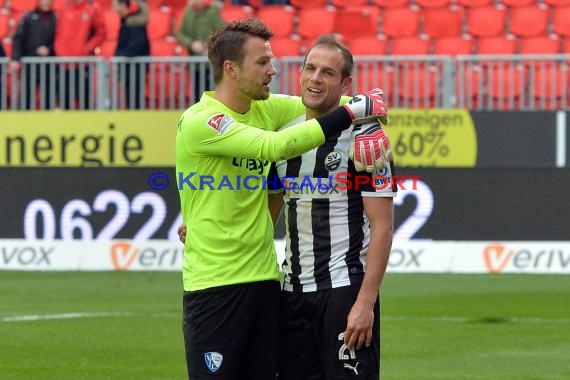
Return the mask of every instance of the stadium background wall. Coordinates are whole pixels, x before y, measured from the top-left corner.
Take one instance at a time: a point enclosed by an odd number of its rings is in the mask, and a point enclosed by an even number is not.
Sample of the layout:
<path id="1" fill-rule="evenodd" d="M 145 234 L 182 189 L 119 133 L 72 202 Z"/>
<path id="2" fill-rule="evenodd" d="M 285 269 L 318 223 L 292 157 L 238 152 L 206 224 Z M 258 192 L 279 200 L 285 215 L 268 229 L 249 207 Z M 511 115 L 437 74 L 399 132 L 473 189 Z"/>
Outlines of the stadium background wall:
<path id="1" fill-rule="evenodd" d="M 91 240 L 132 239 L 136 240 L 157 239 L 176 240 L 176 228 L 181 222 L 179 214 L 179 202 L 173 168 L 109 168 L 93 169 L 71 168 L 3 168 L 2 173 L 0 207 L 3 216 L 0 220 L 0 237 L 16 239 L 80 239 Z M 433 168 L 406 168 L 399 171 L 402 175 L 422 175 L 415 189 L 407 185 L 396 199 L 395 236 L 402 240 L 424 239 L 477 241 L 486 240 L 521 240 L 554 241 L 569 240 L 568 216 L 570 212 L 570 202 L 566 194 L 570 186 L 570 169 L 530 168 L 514 170 L 507 168 L 441 169 Z M 149 176 L 158 171 L 169 173 L 170 185 L 162 191 L 151 190 L 148 183 Z M 277 239 L 285 236 L 282 222 L 275 231 Z"/>
<path id="2" fill-rule="evenodd" d="M 499 167 L 516 168 L 539 167 L 566 167 L 570 157 L 566 148 L 569 144 L 570 133 L 567 133 L 569 120 L 565 111 L 551 112 L 542 111 L 508 112 L 468 111 L 464 109 L 393 109 L 391 113 L 388 130 L 397 158 L 398 167 Z M 100 167 L 174 167 L 174 152 L 173 147 L 180 111 L 104 112 L 0 112 L 0 167 Z"/>
<path id="3" fill-rule="evenodd" d="M 176 239 L 176 228 L 181 222 L 172 153 L 175 127 L 168 128 L 163 125 L 174 125 L 178 117 L 172 112 L 118 112 L 84 113 L 86 121 L 77 127 L 77 112 L 72 119 L 66 112 L 40 113 L 0 113 L 0 212 L 0 239 L 20 238 L 91 239 Z M 401 175 L 422 175 L 420 188 L 402 190 L 396 201 L 395 237 L 402 240 L 419 239 L 450 240 L 569 240 L 567 217 L 570 210 L 570 203 L 565 195 L 570 185 L 568 162 L 568 119 L 565 112 L 471 112 L 464 110 L 393 110 L 395 123 L 389 128 L 393 146 L 405 154 L 395 159 Z M 32 140 L 42 136 L 58 138 L 58 133 L 74 133 L 91 141 L 99 136 L 113 151 L 123 155 L 121 159 L 104 149 L 89 156 L 92 160 L 85 162 L 71 157 L 81 143 L 68 150 L 68 161 L 43 163 L 31 160 L 15 165 L 7 164 L 6 137 L 19 133 Z M 148 186 L 148 176 L 157 171 L 168 173 L 171 182 L 167 189 L 157 192 Z M 437 155 L 447 150 L 458 155 L 463 162 L 456 167 L 446 158 L 439 160 Z M 39 156 L 44 158 L 50 155 L 46 139 L 41 140 Z M 276 238 L 284 237 L 283 222 L 276 228 Z M 133 136 L 126 152 L 119 146 Z M 446 129 L 446 120 L 458 121 L 451 127 Z M 144 157 L 134 163 L 123 158 Z M 55 120 L 60 121 L 51 128 L 47 126 Z M 439 132 L 439 141 L 433 132 Z"/>

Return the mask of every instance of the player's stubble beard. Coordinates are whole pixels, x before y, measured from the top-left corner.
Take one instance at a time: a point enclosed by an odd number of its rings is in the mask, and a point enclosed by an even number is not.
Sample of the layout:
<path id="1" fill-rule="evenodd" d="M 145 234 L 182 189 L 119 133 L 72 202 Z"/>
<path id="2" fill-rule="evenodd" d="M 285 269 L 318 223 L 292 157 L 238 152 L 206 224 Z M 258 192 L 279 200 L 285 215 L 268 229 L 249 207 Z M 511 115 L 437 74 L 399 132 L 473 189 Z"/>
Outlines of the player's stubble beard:
<path id="1" fill-rule="evenodd" d="M 265 100 L 269 98 L 270 92 L 269 88 L 266 91 L 266 83 L 271 81 L 270 79 L 266 81 L 259 85 L 253 85 L 253 81 L 249 80 L 244 80 L 242 79 L 237 82 L 238 89 L 250 99 L 253 100 Z M 268 83 L 267 86 L 270 84 Z"/>

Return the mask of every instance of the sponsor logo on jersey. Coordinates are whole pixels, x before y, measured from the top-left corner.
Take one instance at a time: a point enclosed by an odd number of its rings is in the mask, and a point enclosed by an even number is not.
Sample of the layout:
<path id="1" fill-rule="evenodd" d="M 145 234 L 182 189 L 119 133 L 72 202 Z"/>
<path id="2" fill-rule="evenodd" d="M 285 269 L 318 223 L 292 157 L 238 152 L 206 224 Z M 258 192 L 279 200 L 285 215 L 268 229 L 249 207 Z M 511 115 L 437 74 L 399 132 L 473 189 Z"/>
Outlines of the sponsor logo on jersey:
<path id="1" fill-rule="evenodd" d="M 247 158 L 243 158 L 233 157 L 232 161 L 232 165 L 236 167 L 240 167 L 245 168 L 249 171 L 257 172 L 260 175 L 264 173 L 265 169 L 270 163 L 268 160 L 264 160 L 264 161 L 256 159 Z"/>
<path id="2" fill-rule="evenodd" d="M 217 114 L 208 119 L 207 124 L 210 128 L 214 129 L 217 133 L 222 134 L 224 134 L 229 126 L 233 124 L 234 120 L 228 117 L 223 114 Z"/>

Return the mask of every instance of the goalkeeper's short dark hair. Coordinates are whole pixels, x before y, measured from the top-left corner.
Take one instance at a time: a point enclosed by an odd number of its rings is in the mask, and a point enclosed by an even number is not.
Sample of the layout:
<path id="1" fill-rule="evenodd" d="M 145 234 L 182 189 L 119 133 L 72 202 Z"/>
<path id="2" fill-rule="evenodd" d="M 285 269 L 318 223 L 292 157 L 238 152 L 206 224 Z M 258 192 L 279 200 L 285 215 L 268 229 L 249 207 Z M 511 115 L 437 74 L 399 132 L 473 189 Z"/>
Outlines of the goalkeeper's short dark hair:
<path id="1" fill-rule="evenodd" d="M 343 79 L 347 77 L 352 75 L 354 63 L 353 55 L 350 51 L 347 46 L 342 43 L 332 34 L 329 34 L 320 36 L 318 39 L 305 54 L 305 58 L 303 64 L 303 68 L 304 66 L 308 55 L 312 49 L 318 46 L 324 46 L 330 49 L 338 49 L 340 50 L 345 62 L 343 66 L 341 74 Z"/>
<path id="2" fill-rule="evenodd" d="M 223 76 L 223 63 L 227 60 L 235 61 L 241 65 L 246 55 L 245 43 L 249 37 L 257 37 L 268 41 L 274 34 L 269 27 L 260 19 L 254 16 L 250 16 L 244 18 L 223 24 L 219 26 L 209 35 L 207 44 L 208 50 L 208 57 L 212 70 L 215 84 L 220 82 Z"/>

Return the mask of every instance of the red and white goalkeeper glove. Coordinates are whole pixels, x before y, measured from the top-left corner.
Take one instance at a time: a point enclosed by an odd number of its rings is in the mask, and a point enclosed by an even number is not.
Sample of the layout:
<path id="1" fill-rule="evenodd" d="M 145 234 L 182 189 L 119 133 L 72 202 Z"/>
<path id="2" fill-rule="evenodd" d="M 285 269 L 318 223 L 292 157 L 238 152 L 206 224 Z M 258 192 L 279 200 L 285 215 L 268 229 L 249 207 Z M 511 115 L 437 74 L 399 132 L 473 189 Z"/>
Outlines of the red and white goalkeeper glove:
<path id="1" fill-rule="evenodd" d="M 378 119 L 385 125 L 387 121 L 387 108 L 383 99 L 383 89 L 375 88 L 371 90 L 353 97 L 347 104 L 343 105 L 347 110 L 353 120 L 353 124 L 363 124 Z"/>
<path id="2" fill-rule="evenodd" d="M 389 139 L 381 124 L 377 121 L 353 127 L 352 134 L 353 142 L 349 150 L 349 157 L 353 162 L 356 170 L 360 172 L 364 171 L 369 172 L 381 171 L 387 163 L 393 160 L 393 155 Z"/>

